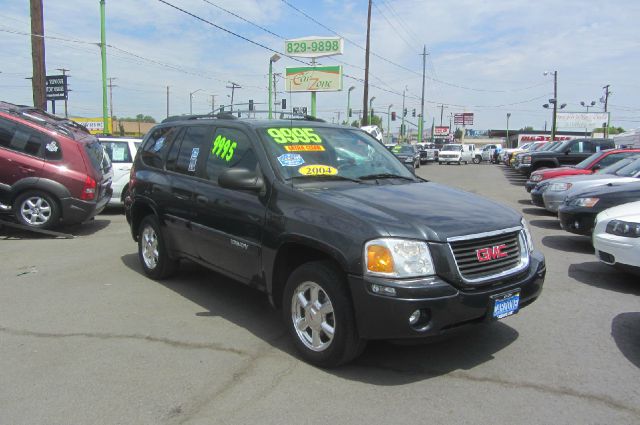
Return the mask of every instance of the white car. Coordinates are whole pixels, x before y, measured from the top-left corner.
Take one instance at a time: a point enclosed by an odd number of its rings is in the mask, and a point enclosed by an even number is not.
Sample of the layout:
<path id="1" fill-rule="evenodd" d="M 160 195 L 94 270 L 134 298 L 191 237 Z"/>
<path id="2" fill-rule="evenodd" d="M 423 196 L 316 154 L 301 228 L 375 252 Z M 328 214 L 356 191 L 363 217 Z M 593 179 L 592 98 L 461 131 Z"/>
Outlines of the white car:
<path id="1" fill-rule="evenodd" d="M 597 215 L 593 236 L 593 243 L 597 257 L 601 262 L 640 274 L 640 201 L 617 206 L 603 211 Z"/>
<path id="2" fill-rule="evenodd" d="M 129 181 L 130 170 L 138 148 L 142 144 L 142 139 L 126 138 L 122 138 L 100 137 L 99 140 L 105 149 L 111 159 L 114 174 L 111 187 L 113 191 L 112 196 L 108 203 L 109 206 L 122 206 L 124 203 L 124 198 L 127 192 Z"/>
<path id="3" fill-rule="evenodd" d="M 381 142 L 383 142 L 383 135 L 382 131 L 378 126 L 374 125 L 369 125 L 371 126 L 362 126 L 361 129 L 365 131 Z"/>

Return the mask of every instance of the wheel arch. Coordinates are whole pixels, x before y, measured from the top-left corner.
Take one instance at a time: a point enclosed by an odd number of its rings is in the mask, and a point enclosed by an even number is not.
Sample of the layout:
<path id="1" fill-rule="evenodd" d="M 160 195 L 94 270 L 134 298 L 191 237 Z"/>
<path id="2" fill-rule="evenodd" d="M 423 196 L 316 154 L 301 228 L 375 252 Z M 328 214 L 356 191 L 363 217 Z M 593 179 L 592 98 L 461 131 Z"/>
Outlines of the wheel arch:
<path id="1" fill-rule="evenodd" d="M 130 227 L 133 239 L 137 242 L 138 241 L 139 227 L 142 221 L 145 217 L 149 215 L 153 215 L 157 217 L 160 222 L 160 216 L 158 215 L 156 207 L 150 203 L 142 200 L 137 200 L 132 204 L 130 213 L 131 219 Z"/>

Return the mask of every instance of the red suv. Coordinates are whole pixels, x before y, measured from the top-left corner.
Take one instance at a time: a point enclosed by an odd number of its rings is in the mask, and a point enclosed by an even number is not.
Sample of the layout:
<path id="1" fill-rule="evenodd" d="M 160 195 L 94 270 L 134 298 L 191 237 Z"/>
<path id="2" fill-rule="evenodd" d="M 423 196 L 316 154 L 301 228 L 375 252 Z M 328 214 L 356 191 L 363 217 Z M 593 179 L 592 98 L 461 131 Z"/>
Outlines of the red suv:
<path id="1" fill-rule="evenodd" d="M 0 102 L 0 211 L 12 213 L 20 224 L 35 228 L 53 228 L 61 222 L 67 224 L 81 223 L 93 217 L 104 209 L 111 195 L 111 180 L 113 174 L 110 161 L 101 144 L 84 127 L 71 121 L 53 116 L 39 109 Z"/>
<path id="2" fill-rule="evenodd" d="M 640 149 L 609 149 L 595 153 L 574 166 L 568 166 L 556 168 L 542 168 L 532 172 L 528 181 L 524 184 L 528 193 L 541 181 L 557 177 L 573 175 L 578 175 L 591 174 L 616 162 L 624 158 L 632 155 L 636 155 L 640 153 Z"/>

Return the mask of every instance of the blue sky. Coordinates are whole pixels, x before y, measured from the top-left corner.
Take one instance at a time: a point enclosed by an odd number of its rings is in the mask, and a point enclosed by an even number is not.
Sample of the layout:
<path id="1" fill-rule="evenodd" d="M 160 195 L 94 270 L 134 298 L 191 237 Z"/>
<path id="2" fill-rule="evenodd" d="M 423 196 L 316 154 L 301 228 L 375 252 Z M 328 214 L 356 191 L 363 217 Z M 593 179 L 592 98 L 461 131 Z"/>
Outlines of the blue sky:
<path id="1" fill-rule="evenodd" d="M 570 111 L 584 111 L 579 102 L 601 99 L 604 84 L 611 84 L 610 108 L 614 125 L 630 128 L 640 127 L 640 84 L 635 77 L 640 63 L 637 23 L 640 19 L 640 4 L 637 0 L 583 1 L 474 0 L 376 0 L 372 12 L 372 44 L 370 96 L 375 96 L 374 107 L 377 111 L 401 110 L 403 89 L 407 91 L 406 108 L 419 108 L 422 63 L 419 54 L 423 45 L 427 47 L 426 121 L 440 123 L 440 104 L 444 104 L 444 123 L 451 112 L 475 112 L 476 129 L 505 128 L 507 112 L 511 113 L 510 128 L 550 126 L 550 112 L 540 106 L 552 97 L 553 80 L 542 71 L 557 70 L 559 78 L 559 101 Z M 267 102 L 268 62 L 272 53 L 213 27 L 156 0 L 106 0 L 107 32 L 109 76 L 115 78 L 113 93 L 114 115 L 131 116 L 140 113 L 162 119 L 166 114 L 166 86 L 170 86 L 170 114 L 189 112 L 189 93 L 197 91 L 193 97 L 193 112 L 210 112 L 212 95 L 216 95 L 215 104 L 228 103 L 228 81 L 238 82 L 243 88 L 236 91 L 236 102 Z M 174 5 L 275 50 L 282 51 L 285 38 L 333 34 L 289 6 L 287 2 L 346 38 L 344 55 L 320 60 L 327 65 L 344 62 L 344 73 L 357 79 L 363 77 L 365 36 L 366 24 L 366 1 L 308 0 L 165 0 Z M 71 69 L 69 111 L 73 116 L 100 116 L 102 104 L 99 41 L 99 0 L 45 1 L 46 62 L 49 75 L 57 73 L 56 68 Z M 30 81 L 24 79 L 31 75 L 28 1 L 0 0 L 0 99 L 16 103 L 31 103 Z M 318 115 L 330 121 L 345 116 L 347 91 L 318 94 Z M 352 108 L 362 109 L 362 82 L 345 77 L 344 88 L 353 85 Z M 309 94 L 280 94 L 292 106 L 310 106 Z M 285 57 L 273 66 L 276 73 L 298 63 Z M 221 6 L 253 23 L 244 21 L 216 7 Z M 278 92 L 284 89 L 284 81 L 278 80 Z M 601 110 L 600 102 L 593 110 Z"/>

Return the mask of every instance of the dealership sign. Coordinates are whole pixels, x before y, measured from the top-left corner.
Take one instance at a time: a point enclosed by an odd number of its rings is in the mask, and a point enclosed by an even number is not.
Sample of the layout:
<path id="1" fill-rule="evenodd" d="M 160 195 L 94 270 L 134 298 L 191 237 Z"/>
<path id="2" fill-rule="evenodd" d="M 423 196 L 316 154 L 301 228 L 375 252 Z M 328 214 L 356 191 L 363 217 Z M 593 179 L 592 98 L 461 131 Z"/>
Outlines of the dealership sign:
<path id="1" fill-rule="evenodd" d="M 321 67 L 304 67 L 286 68 L 286 90 L 290 92 L 309 92 L 332 91 L 338 91 L 342 90 L 342 66 L 325 66 Z"/>
<path id="2" fill-rule="evenodd" d="M 437 136 L 448 136 L 450 131 L 448 126 L 436 126 L 434 129 L 434 135 Z"/>
<path id="3" fill-rule="evenodd" d="M 519 134 L 518 137 L 518 146 L 521 146 L 522 144 L 534 142 L 547 142 L 551 140 L 551 136 L 544 134 Z M 560 141 L 571 140 L 579 137 L 583 137 L 585 136 L 565 135 L 556 135 L 555 138 L 556 141 Z"/>
<path id="4" fill-rule="evenodd" d="M 91 134 L 105 134 L 104 127 L 104 122 L 102 117 L 98 117 L 96 118 L 71 118 L 71 120 L 77 123 L 82 125 L 88 129 Z"/>
<path id="5" fill-rule="evenodd" d="M 474 119 L 474 114 L 472 113 L 458 113 L 454 114 L 454 124 L 459 125 L 473 125 Z"/>
<path id="6" fill-rule="evenodd" d="M 287 56 L 313 58 L 344 54 L 343 53 L 344 45 L 343 39 L 339 37 L 318 37 L 313 36 L 307 37 L 285 40 L 285 51 Z"/>
<path id="7" fill-rule="evenodd" d="M 67 75 L 54 75 L 52 76 L 46 76 L 45 78 L 46 100 L 63 100 L 67 99 Z"/>
<path id="8" fill-rule="evenodd" d="M 556 122 L 557 128 L 580 129 L 586 129 L 590 131 L 594 129 L 603 127 L 603 123 L 609 123 L 609 116 L 607 112 L 602 113 L 600 112 L 586 112 L 582 113 L 562 112 L 558 112 L 557 115 Z"/>

